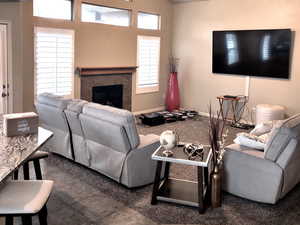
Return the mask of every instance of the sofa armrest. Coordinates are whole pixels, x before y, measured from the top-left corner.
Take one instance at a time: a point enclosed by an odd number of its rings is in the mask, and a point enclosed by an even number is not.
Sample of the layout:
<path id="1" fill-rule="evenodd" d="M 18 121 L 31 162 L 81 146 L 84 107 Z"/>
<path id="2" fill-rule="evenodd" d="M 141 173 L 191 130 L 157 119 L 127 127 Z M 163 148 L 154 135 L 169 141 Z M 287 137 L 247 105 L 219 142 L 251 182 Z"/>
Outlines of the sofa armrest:
<path id="1" fill-rule="evenodd" d="M 159 136 L 151 134 L 145 136 L 140 134 L 140 143 L 137 148 L 130 151 L 126 158 L 121 179 L 121 182 L 130 188 L 135 187 L 141 186 L 152 183 L 154 181 L 154 177 L 156 169 L 157 162 L 151 159 L 153 152 L 160 146 L 159 140 Z"/>
<path id="2" fill-rule="evenodd" d="M 278 164 L 253 154 L 249 154 L 249 150 L 245 152 L 236 146 L 228 146 L 225 153 L 224 158 L 224 172 L 223 189 L 228 192 L 251 200 L 268 203 L 275 203 L 280 198 L 281 190 L 283 179 L 283 171 Z"/>
<path id="3" fill-rule="evenodd" d="M 154 134 L 150 134 L 146 135 L 139 135 L 140 139 L 140 143 L 135 150 L 140 150 L 149 145 L 156 144 L 158 144 L 160 140 L 159 141 L 159 136 L 158 136 Z"/>

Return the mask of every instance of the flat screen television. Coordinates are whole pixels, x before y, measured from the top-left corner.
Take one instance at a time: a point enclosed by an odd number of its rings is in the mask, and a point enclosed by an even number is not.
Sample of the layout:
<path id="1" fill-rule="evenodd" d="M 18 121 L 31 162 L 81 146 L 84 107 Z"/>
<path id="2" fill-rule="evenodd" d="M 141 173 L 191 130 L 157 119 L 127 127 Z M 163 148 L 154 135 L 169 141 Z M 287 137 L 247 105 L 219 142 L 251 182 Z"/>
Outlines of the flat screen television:
<path id="1" fill-rule="evenodd" d="M 213 73 L 228 74 L 234 74 L 250 76 L 279 78 L 284 79 L 289 79 L 290 58 L 291 40 L 291 29 L 275 29 L 273 30 L 241 30 L 219 31 L 213 31 Z"/>

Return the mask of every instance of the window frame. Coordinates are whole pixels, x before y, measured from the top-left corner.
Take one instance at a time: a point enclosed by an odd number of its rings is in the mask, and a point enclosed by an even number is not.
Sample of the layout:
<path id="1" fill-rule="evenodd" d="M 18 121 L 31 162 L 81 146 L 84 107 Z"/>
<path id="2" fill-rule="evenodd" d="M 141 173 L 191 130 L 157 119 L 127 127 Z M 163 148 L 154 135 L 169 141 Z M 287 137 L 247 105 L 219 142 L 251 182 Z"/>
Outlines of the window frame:
<path id="1" fill-rule="evenodd" d="M 138 11 L 137 14 L 137 23 L 136 25 L 137 29 L 143 30 L 156 31 L 161 31 L 161 15 L 158 13 L 151 13 L 143 11 Z M 141 28 L 139 26 L 139 13 L 147 14 L 152 15 L 158 16 L 158 27 L 157 29 Z"/>
<path id="2" fill-rule="evenodd" d="M 74 21 L 75 19 L 75 0 L 70 0 L 71 4 L 70 9 L 71 10 L 70 19 L 60 18 L 53 18 L 49 17 L 39 16 L 34 15 L 34 0 L 32 1 L 32 5 L 33 7 L 32 10 L 33 10 L 32 13 L 33 17 L 39 18 L 47 20 L 54 20 L 69 21 Z"/>
<path id="3" fill-rule="evenodd" d="M 74 79 L 75 73 L 75 30 L 73 29 L 63 29 L 57 28 L 45 27 L 35 26 L 34 29 L 34 95 L 35 101 L 37 98 L 37 72 L 36 68 L 37 68 L 36 58 L 36 54 L 37 42 L 36 35 L 39 31 L 41 32 L 56 33 L 61 32 L 59 33 L 70 34 L 72 35 L 72 46 L 73 50 L 72 59 L 72 71 L 71 81 L 72 89 L 70 95 L 61 95 L 62 97 L 67 98 L 74 98 L 75 90 L 74 91 L 75 85 L 75 77 Z"/>
<path id="4" fill-rule="evenodd" d="M 159 92 L 160 86 L 160 73 L 161 67 L 160 69 L 161 59 L 161 38 L 160 36 L 148 35 L 138 35 L 137 38 L 137 63 L 138 67 L 136 73 L 136 94 L 143 94 L 150 93 Z M 159 39 L 158 60 L 157 79 L 158 82 L 157 85 L 148 86 L 142 87 L 140 87 L 138 82 L 139 82 L 140 71 L 139 70 L 139 40 L 140 38 L 150 40 L 155 40 Z"/>
<path id="5" fill-rule="evenodd" d="M 91 3 L 92 2 L 88 2 L 82 1 L 80 5 L 80 14 L 81 12 L 80 21 L 82 23 L 99 24 L 104 25 L 117 27 L 126 28 L 130 28 L 132 27 L 132 23 L 133 19 L 132 18 L 133 14 L 133 10 L 128 8 L 124 8 L 111 6 L 99 4 Z M 115 9 L 128 11 L 129 13 L 129 21 L 128 26 L 125 26 L 113 24 L 103 23 L 99 22 L 83 21 L 82 11 L 83 7 L 82 7 L 84 4 L 89 5 L 101 7 Z"/>

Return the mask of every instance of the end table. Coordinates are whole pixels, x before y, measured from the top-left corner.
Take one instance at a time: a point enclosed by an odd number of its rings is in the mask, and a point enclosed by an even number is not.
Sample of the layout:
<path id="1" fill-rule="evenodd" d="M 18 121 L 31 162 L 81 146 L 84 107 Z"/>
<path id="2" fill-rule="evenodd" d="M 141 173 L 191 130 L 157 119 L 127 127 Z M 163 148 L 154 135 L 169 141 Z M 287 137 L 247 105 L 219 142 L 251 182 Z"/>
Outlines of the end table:
<path id="1" fill-rule="evenodd" d="M 153 188 L 151 203 L 152 205 L 157 204 L 157 201 L 162 201 L 180 204 L 194 207 L 198 207 L 199 213 L 204 213 L 207 202 L 210 198 L 210 188 L 209 169 L 212 156 L 212 152 L 209 146 L 204 146 L 204 153 L 202 159 L 189 160 L 187 156 L 183 151 L 183 147 L 177 147 L 171 151 L 174 153 L 172 157 L 167 157 L 163 155 L 164 148 L 160 147 L 153 153 L 152 158 L 153 160 L 157 160 L 157 165 Z M 169 178 L 170 163 L 185 164 L 183 165 L 196 166 L 197 168 L 197 172 L 198 182 L 172 178 Z M 162 166 L 165 162 L 165 168 L 164 175 L 162 179 L 161 178 Z"/>

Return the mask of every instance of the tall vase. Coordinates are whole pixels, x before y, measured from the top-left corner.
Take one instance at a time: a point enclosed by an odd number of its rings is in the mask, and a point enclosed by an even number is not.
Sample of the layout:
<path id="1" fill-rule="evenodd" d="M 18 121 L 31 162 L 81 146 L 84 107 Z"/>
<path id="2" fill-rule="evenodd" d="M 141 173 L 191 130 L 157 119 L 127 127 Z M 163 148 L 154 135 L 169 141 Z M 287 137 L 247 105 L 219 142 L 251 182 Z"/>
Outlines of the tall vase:
<path id="1" fill-rule="evenodd" d="M 180 108 L 180 100 L 178 83 L 177 72 L 173 72 L 175 73 L 170 73 L 169 78 L 167 91 L 166 100 L 166 106 L 167 110 L 171 112 L 172 111 Z"/>
<path id="2" fill-rule="evenodd" d="M 221 169 L 219 165 L 215 165 L 214 168 L 213 172 L 211 175 L 211 204 L 213 208 L 216 208 L 221 207 L 222 198 L 221 187 Z"/>

